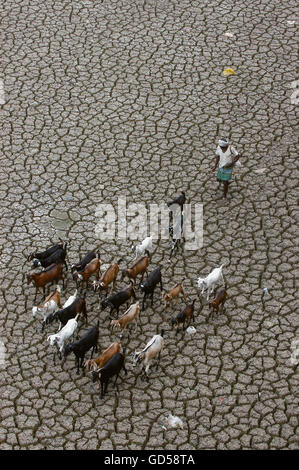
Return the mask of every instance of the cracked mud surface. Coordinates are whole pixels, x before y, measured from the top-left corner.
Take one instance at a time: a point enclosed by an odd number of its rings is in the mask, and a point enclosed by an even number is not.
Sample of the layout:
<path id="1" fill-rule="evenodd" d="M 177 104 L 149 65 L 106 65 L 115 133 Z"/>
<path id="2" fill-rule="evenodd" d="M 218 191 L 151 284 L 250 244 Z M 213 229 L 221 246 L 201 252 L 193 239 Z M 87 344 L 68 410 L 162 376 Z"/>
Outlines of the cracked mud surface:
<path id="1" fill-rule="evenodd" d="M 295 1 L 190 1 L 117 0 L 98 2 L 7 0 L 2 10 L 3 22 L 2 74 L 6 103 L 2 105 L 1 184 L 1 259 L 4 295 L 1 299 L 0 333 L 6 348 L 5 366 L 1 365 L 1 404 L 0 449 L 298 449 L 298 369 L 290 363 L 292 340 L 298 338 L 295 289 L 296 255 L 296 157 L 295 140 L 296 106 L 291 103 L 297 48 L 295 36 Z M 40 333 L 40 320 L 31 317 L 35 287 L 26 285 L 23 275 L 32 269 L 24 257 L 31 251 L 45 249 L 61 237 L 71 241 L 67 259 L 71 263 L 98 244 L 103 265 L 122 257 L 128 265 L 132 258 L 129 241 L 97 241 L 94 234 L 96 205 L 104 201 L 116 205 L 118 195 L 127 196 L 127 202 L 165 202 L 178 194 L 183 189 L 192 203 L 204 203 L 204 243 L 201 250 L 178 252 L 168 265 L 169 242 L 156 242 L 150 270 L 162 263 L 163 284 L 167 289 L 185 277 L 184 288 L 189 300 L 197 295 L 196 278 L 225 262 L 224 275 L 228 285 L 227 312 L 208 322 L 208 307 L 197 301 L 193 337 L 170 330 L 170 311 L 164 312 L 158 288 L 152 310 L 149 305 L 141 315 L 143 330 L 127 341 L 127 376 L 121 374 L 114 390 L 111 383 L 103 401 L 99 400 L 98 389 L 86 372 L 76 376 L 73 355 L 63 365 L 53 365 L 53 352 L 46 339 L 58 326 Z M 218 137 L 228 136 L 240 153 L 242 166 L 235 170 L 226 206 L 221 205 L 221 193 L 212 170 Z M 129 353 L 142 347 L 160 328 L 165 327 L 165 347 L 159 369 L 151 368 L 149 384 L 143 382 L 132 368 Z M 117 336 L 108 330 L 107 312 L 98 311 L 98 297 L 90 289 L 86 300 L 90 326 L 101 320 L 99 348 L 104 350 Z M 161 426 L 169 412 L 182 418 L 185 428 L 164 431 Z M 75 291 L 70 274 L 62 301 Z M 223 78 L 222 70 L 232 66 L 237 75 Z M 263 287 L 269 288 L 269 296 L 262 297 Z M 87 329 L 80 323 L 80 337 Z M 126 284 L 118 280 L 117 291 Z M 181 298 L 174 311 L 184 305 Z M 260 175 L 253 170 L 266 168 Z M 228 30 L 236 36 L 224 36 Z"/>

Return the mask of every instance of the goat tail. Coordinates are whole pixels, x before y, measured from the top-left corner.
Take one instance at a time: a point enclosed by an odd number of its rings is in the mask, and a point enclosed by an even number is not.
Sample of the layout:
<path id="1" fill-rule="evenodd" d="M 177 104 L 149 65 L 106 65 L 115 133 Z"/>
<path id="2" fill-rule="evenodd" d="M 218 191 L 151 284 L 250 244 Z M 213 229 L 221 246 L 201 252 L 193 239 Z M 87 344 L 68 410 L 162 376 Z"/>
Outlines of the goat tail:
<path id="1" fill-rule="evenodd" d="M 165 332 L 164 328 L 163 330 L 162 328 L 161 331 L 160 335 L 163 337 Z"/>

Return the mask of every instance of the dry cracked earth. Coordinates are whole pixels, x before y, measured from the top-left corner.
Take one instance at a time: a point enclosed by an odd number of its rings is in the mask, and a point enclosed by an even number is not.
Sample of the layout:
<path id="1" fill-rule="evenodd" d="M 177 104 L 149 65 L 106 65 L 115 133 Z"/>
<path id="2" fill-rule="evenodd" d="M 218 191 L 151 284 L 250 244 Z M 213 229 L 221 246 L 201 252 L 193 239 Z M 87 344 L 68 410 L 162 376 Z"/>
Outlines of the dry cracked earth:
<path id="1" fill-rule="evenodd" d="M 2 79 L 5 101 L 1 106 L 2 128 L 1 157 L 1 302 L 0 333 L 2 344 L 0 449 L 298 449 L 298 361 L 290 359 L 298 333 L 295 286 L 296 264 L 296 163 L 295 134 L 297 93 L 292 82 L 296 81 L 296 2 L 292 0 L 240 0 L 144 0 L 76 1 L 6 0 L 2 7 Z M 110 383 L 106 397 L 100 401 L 98 388 L 86 371 L 76 375 L 74 355 L 53 365 L 53 351 L 47 341 L 48 334 L 57 331 L 57 324 L 40 333 L 41 319 L 32 317 L 35 288 L 26 284 L 25 274 L 33 269 L 25 258 L 31 251 L 45 249 L 62 238 L 69 241 L 68 262 L 72 263 L 89 250 L 99 246 L 102 264 L 108 264 L 122 257 L 128 266 L 133 259 L 130 240 L 99 240 L 95 234 L 97 204 L 110 203 L 116 208 L 119 195 L 127 198 L 127 203 L 161 204 L 179 194 L 184 189 L 191 204 L 203 204 L 203 246 L 196 250 L 178 250 L 168 264 L 170 241 L 156 240 L 149 270 L 161 264 L 164 287 L 168 289 L 183 278 L 188 301 L 197 297 L 193 336 L 172 330 L 170 310 L 164 312 L 159 288 L 155 293 L 153 309 L 149 303 L 141 315 L 142 330 L 125 335 L 127 375 L 121 374 L 114 390 Z M 223 263 L 228 292 L 226 311 L 209 320 L 207 302 L 199 297 L 195 279 Z M 227 135 L 240 153 L 242 166 L 236 167 L 226 206 L 221 203 L 222 194 L 213 171 L 217 139 Z M 130 353 L 139 348 L 165 327 L 165 345 L 159 368 L 151 367 L 149 383 L 138 377 L 139 368 L 133 368 Z M 88 289 L 87 306 L 90 327 L 100 318 L 100 352 L 119 336 L 108 328 L 107 313 L 100 310 L 98 296 Z M 184 429 L 163 429 L 168 413 L 181 417 Z M 63 302 L 76 288 L 69 271 L 62 298 Z M 237 74 L 225 78 L 221 71 L 231 66 Z M 177 312 L 185 305 L 182 297 L 173 311 Z M 128 284 L 117 279 L 116 290 Z M 81 322 L 79 336 L 88 328 Z"/>

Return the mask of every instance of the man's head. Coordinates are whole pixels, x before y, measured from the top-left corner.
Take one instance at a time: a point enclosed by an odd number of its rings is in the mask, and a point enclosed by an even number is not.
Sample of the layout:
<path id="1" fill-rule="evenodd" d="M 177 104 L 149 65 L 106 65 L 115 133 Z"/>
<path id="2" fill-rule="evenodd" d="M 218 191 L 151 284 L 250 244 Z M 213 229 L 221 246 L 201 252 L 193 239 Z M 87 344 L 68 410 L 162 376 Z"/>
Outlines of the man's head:
<path id="1" fill-rule="evenodd" d="M 228 139 L 224 138 L 220 138 L 222 139 L 219 139 L 218 144 L 222 149 L 227 149 L 229 145 L 229 143 Z"/>

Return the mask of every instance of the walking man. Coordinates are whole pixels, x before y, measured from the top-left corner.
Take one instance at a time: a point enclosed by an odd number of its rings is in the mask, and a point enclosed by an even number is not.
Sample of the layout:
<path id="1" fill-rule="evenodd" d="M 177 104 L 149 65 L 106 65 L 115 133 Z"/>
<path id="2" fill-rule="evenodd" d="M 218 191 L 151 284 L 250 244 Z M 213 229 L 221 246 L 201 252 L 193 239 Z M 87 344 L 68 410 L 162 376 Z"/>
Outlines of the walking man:
<path id="1" fill-rule="evenodd" d="M 240 156 L 235 148 L 231 146 L 226 138 L 221 138 L 218 142 L 218 146 L 216 150 L 216 162 L 213 170 L 214 172 L 218 166 L 217 176 L 217 180 L 223 183 L 224 187 L 223 198 L 226 200 L 228 190 L 228 186 L 231 179 L 232 178 L 233 168 L 235 164 L 238 160 Z"/>

